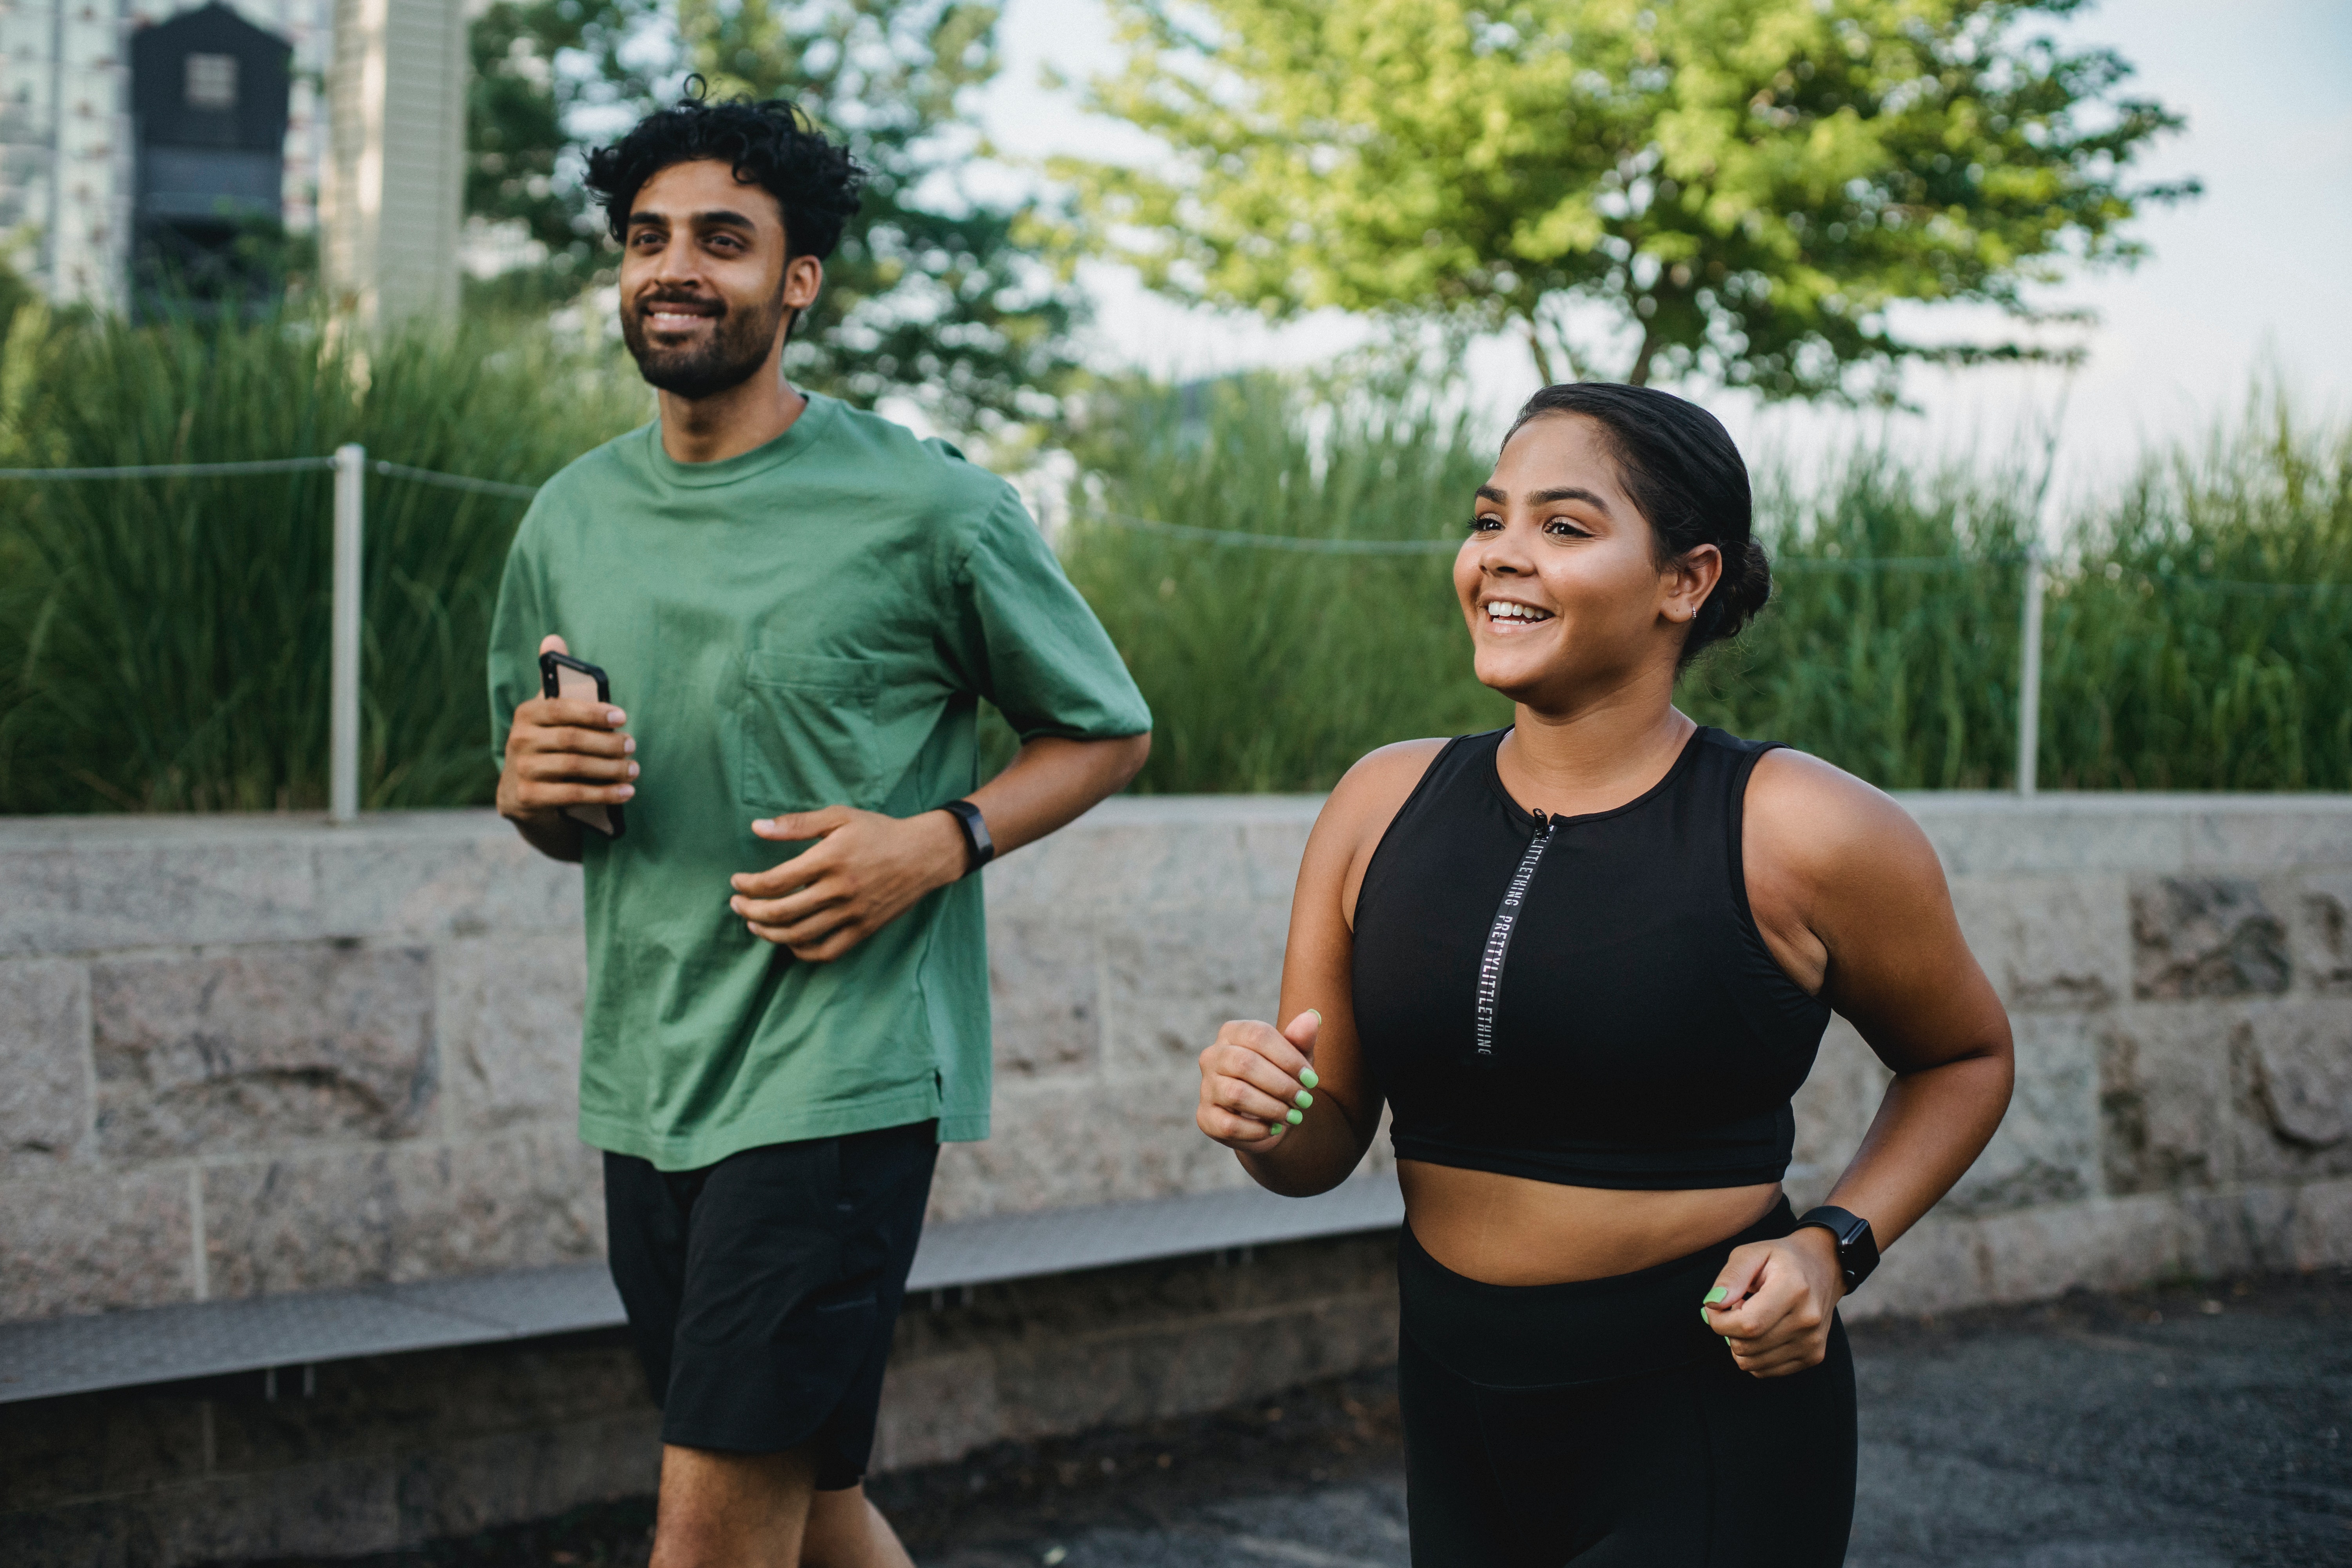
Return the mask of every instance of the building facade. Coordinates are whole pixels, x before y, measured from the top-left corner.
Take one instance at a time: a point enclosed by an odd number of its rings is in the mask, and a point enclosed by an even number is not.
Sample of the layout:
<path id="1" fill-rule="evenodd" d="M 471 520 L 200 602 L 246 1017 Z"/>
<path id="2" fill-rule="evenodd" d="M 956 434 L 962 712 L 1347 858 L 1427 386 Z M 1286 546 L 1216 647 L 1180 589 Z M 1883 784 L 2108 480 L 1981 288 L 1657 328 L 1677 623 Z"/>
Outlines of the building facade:
<path id="1" fill-rule="evenodd" d="M 318 232 L 326 289 L 338 307 L 371 322 L 456 308 L 458 240 L 462 217 L 466 14 L 462 0 L 225 0 L 237 16 L 285 41 L 291 67 L 278 180 L 278 213 L 289 233 Z M 132 264 L 141 232 L 142 168 L 131 70 L 135 34 L 201 8 L 173 0 L 0 0 L 0 255 L 53 301 L 120 311 L 131 303 Z M 220 92 L 225 83 L 190 79 L 183 91 Z"/>
<path id="2" fill-rule="evenodd" d="M 132 34 L 189 8 L 162 0 L 0 0 L 0 241 L 10 263 L 54 301 L 120 309 L 126 305 L 134 234 L 138 173 L 130 86 Z M 247 21 L 284 38 L 292 50 L 292 78 L 279 180 L 279 210 L 289 230 L 313 229 L 328 147 L 319 90 L 328 65 L 333 0 L 233 0 L 232 8 Z"/>
<path id="3" fill-rule="evenodd" d="M 224 3 L 209 3 L 131 33 L 131 93 L 134 142 L 132 289 L 134 298 L 265 301 L 283 289 L 284 261 L 259 263 L 247 253 L 247 240 L 283 229 L 283 153 L 289 127 L 291 47 L 280 35 L 249 22 Z"/>

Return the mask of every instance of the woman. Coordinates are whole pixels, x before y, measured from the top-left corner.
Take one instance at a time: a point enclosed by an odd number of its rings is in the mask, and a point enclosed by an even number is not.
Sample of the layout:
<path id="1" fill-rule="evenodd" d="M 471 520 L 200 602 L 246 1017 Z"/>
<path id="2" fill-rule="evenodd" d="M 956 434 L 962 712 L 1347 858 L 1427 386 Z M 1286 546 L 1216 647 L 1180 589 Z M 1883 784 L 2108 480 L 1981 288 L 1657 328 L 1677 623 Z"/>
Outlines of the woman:
<path id="1" fill-rule="evenodd" d="M 1481 680 L 1516 704 L 1508 731 L 1391 745 L 1360 760 L 1333 792 L 1309 839 L 1297 887 L 1278 1016 L 1290 1023 L 1230 1022 L 1202 1056 L 1199 1123 L 1265 1187 L 1295 1196 L 1328 1190 L 1358 1166 L 1387 1101 L 1408 1218 L 1400 1245 L 1401 1382 L 1413 1562 L 1433 1568 L 1515 1564 L 1839 1564 L 1851 1524 L 1855 1447 L 1853 1370 L 1835 1305 L 1968 1168 L 1999 1125 L 2011 1085 L 2007 1017 L 1960 936 L 1936 856 L 1916 824 L 1885 795 L 1816 759 L 1700 728 L 1672 706 L 1676 674 L 1704 647 L 1735 635 L 1769 594 L 1744 465 L 1723 426 L 1692 404 L 1647 388 L 1579 384 L 1545 389 L 1523 409 L 1477 501 L 1454 574 Z M 1792 1149 L 1791 1109 L 1832 1008 L 1852 1021 L 1895 1074 L 1869 1133 L 1822 1209 L 1796 1217 L 1780 1187 Z"/>

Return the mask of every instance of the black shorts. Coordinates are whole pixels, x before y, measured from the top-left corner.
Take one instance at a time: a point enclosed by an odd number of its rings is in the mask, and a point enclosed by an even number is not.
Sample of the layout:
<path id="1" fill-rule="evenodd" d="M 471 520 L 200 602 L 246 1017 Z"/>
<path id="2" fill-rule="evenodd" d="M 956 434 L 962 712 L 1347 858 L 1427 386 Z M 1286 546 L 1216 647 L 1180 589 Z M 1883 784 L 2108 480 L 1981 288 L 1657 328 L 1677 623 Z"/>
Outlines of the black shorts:
<path id="1" fill-rule="evenodd" d="M 662 1173 L 643 1159 L 606 1152 L 604 1165 L 611 1267 L 655 1402 L 663 1408 L 665 1444 L 733 1452 L 770 1453 L 814 1445 L 819 1489 L 838 1490 L 858 1484 L 870 1457 L 887 1356 L 923 1219 L 937 1154 L 935 1121 L 751 1149 L 699 1171 Z"/>
<path id="2" fill-rule="evenodd" d="M 1412 1562 L 1432 1568 L 1549 1568 L 1562 1563 L 1734 1568 L 1836 1568 L 1844 1559 L 1856 1486 L 1856 1413 L 1852 1356 L 1842 1325 L 1832 1325 L 1825 1363 L 1796 1374 L 1760 1380 L 1739 1371 L 1721 1341 L 1703 1324 L 1699 1306 L 1734 1246 L 1788 1235 L 1795 1220 L 1785 1200 L 1755 1226 L 1690 1256 L 1632 1274 L 1549 1286 L 1496 1286 L 1456 1276 L 1423 1250 L 1408 1226 L 1400 1239 L 1401 1395 Z"/>

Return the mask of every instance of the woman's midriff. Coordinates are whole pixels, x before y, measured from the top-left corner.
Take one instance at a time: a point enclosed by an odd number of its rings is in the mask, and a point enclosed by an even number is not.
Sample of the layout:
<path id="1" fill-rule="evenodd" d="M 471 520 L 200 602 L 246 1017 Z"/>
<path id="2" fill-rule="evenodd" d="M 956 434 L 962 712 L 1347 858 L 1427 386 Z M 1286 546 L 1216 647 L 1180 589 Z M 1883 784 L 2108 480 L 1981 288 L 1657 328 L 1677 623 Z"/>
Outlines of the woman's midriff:
<path id="1" fill-rule="evenodd" d="M 1431 1258 L 1453 1272 L 1480 1282 L 1507 1286 L 1555 1284 L 1630 1273 L 1681 1258 L 1754 1225 L 1780 1198 L 1778 1183 L 1717 1189 L 1634 1191 L 1571 1186 L 1487 1172 L 1401 1159 L 1397 1167 L 1413 1237 Z"/>

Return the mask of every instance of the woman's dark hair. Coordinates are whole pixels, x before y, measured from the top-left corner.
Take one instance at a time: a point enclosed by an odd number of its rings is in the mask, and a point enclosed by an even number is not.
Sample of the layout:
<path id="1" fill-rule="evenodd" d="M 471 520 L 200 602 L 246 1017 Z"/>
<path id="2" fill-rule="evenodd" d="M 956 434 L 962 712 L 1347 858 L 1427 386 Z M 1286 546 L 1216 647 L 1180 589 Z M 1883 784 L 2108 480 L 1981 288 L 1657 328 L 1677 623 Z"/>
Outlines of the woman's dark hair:
<path id="1" fill-rule="evenodd" d="M 1678 668 L 1686 667 L 1704 648 L 1734 637 L 1768 602 L 1771 587 L 1769 556 L 1752 534 L 1752 500 L 1748 474 L 1736 446 L 1720 422 L 1696 404 L 1654 389 L 1604 382 L 1549 385 L 1527 400 L 1505 438 L 1505 444 L 1531 420 L 1551 414 L 1582 415 L 1601 426 L 1625 489 L 1652 528 L 1654 556 L 1662 566 L 1702 544 L 1715 544 L 1723 557 L 1723 573 L 1696 617 L 1682 649 Z"/>
<path id="2" fill-rule="evenodd" d="M 775 196 L 783 216 L 788 258 L 808 255 L 822 260 L 831 256 L 849 218 L 856 214 L 865 174 L 846 150 L 831 142 L 789 100 L 706 101 L 698 79 L 689 79 L 688 95 L 673 107 L 650 113 L 615 144 L 592 152 L 587 162 L 587 188 L 603 202 L 612 237 L 625 242 L 635 196 L 645 183 L 666 167 L 706 159 L 729 163 L 737 179 L 759 185 Z"/>

